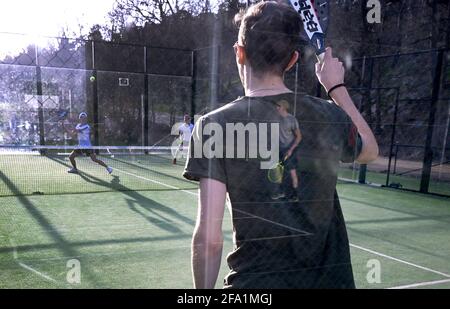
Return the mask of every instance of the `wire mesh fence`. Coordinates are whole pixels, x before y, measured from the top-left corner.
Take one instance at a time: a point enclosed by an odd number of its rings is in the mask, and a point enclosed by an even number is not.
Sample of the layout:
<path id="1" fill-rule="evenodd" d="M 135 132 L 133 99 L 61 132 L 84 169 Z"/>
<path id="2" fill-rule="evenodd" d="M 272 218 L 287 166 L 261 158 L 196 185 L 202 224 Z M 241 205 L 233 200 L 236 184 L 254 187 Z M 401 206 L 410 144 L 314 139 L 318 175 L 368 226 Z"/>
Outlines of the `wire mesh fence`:
<path id="1" fill-rule="evenodd" d="M 61 126 L 63 120 L 71 124 L 76 124 L 79 112 L 87 112 L 93 131 L 95 145 L 151 145 L 163 139 L 162 144 L 169 145 L 173 125 L 183 119 L 183 115 L 192 113 L 193 61 L 193 51 L 187 50 L 149 47 L 140 45 L 87 41 L 59 38 L 48 38 L 48 47 L 44 48 L 31 44 L 17 56 L 5 56 L 0 62 L 0 72 L 3 77 L 0 83 L 0 140 L 1 144 L 22 145 L 63 145 L 75 143 L 73 136 L 67 136 Z"/>
<path id="2" fill-rule="evenodd" d="M 421 52 L 374 57 L 354 60 L 348 76 L 354 101 L 374 132 L 380 147 L 380 158 L 367 166 L 352 165 L 343 168 L 342 175 L 363 183 L 368 182 L 396 188 L 446 195 L 450 195 L 448 138 L 450 112 L 449 107 L 450 97 L 447 82 L 449 52 L 444 50 L 433 50 Z"/>
<path id="3" fill-rule="evenodd" d="M 173 143 L 173 126 L 186 115 L 203 114 L 233 100 L 243 93 L 231 43 L 193 50 L 154 47 L 132 44 L 86 41 L 76 39 L 48 38 L 51 47 L 43 48 L 32 44 L 16 57 L 6 56 L 0 59 L 0 143 L 8 145 L 70 145 L 75 143 L 74 138 L 61 129 L 61 114 L 66 122 L 76 123 L 79 112 L 87 112 L 93 129 L 94 145 L 167 146 Z M 438 194 L 450 195 L 449 147 L 450 101 L 450 52 L 446 50 L 430 50 L 418 52 L 352 59 L 346 61 L 348 87 L 357 106 L 374 131 L 380 146 L 380 158 L 369 166 L 349 165 L 341 167 L 341 176 L 356 181 Z M 286 84 L 294 91 L 323 96 L 314 74 L 314 62 L 304 49 L 300 62 L 285 77 Z"/>

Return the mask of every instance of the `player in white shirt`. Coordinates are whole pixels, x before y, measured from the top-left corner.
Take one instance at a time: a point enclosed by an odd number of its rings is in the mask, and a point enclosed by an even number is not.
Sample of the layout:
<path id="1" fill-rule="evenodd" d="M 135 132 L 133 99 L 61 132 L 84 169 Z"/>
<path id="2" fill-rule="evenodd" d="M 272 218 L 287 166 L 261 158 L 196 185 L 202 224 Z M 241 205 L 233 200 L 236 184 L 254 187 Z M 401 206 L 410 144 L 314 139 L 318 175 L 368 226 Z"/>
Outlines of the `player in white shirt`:
<path id="1" fill-rule="evenodd" d="M 173 159 L 173 164 L 176 164 L 177 158 L 179 151 L 182 151 L 185 146 L 187 147 L 189 144 L 193 129 L 193 125 L 190 120 L 190 116 L 185 114 L 184 119 L 184 123 L 180 126 L 178 130 L 179 132 L 179 138 L 181 141 L 179 148 L 177 150 Z"/>
<path id="2" fill-rule="evenodd" d="M 101 159 L 97 159 L 96 155 L 92 148 L 90 137 L 90 127 L 87 121 L 87 114 L 83 111 L 79 116 L 80 123 L 76 125 L 75 129 L 71 132 L 77 133 L 78 143 L 78 148 L 72 151 L 69 157 L 71 163 L 73 168 L 68 171 L 68 173 L 78 174 L 78 171 L 76 163 L 75 158 L 79 156 L 85 155 L 91 158 L 92 161 L 106 168 L 107 172 L 110 174 L 112 173 L 113 169 L 105 164 Z M 63 128 L 67 131 L 65 127 Z"/>

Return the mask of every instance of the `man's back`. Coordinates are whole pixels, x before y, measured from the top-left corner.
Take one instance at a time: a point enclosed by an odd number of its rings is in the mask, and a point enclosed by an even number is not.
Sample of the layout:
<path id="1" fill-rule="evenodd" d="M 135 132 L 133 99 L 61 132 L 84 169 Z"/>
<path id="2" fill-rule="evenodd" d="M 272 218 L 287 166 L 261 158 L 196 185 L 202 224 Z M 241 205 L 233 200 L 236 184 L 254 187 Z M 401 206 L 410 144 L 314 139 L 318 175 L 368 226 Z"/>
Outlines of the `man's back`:
<path id="1" fill-rule="evenodd" d="M 204 159 L 190 159 L 186 168 L 185 177 L 193 179 L 204 177 L 212 178 L 225 183 L 230 198 L 234 232 L 235 249 L 227 258 L 231 271 L 225 282 L 226 287 L 240 288 L 323 287 L 354 287 L 349 254 L 348 241 L 340 207 L 335 190 L 338 164 L 340 160 L 348 161 L 354 158 L 356 145 L 349 145 L 350 136 L 353 132 L 351 122 L 344 112 L 334 104 L 305 95 L 298 95 L 295 115 L 299 122 L 303 140 L 297 152 L 299 164 L 297 169 L 300 181 L 298 202 L 276 201 L 272 200 L 272 192 L 277 185 L 268 180 L 268 169 L 261 169 L 261 158 L 249 155 L 251 140 L 246 138 L 245 154 L 244 158 Z M 288 100 L 293 106 L 294 94 L 285 94 L 276 96 L 260 98 L 243 98 L 205 116 L 198 125 L 214 122 L 219 124 L 224 128 L 229 124 L 255 124 L 259 131 L 260 124 L 281 124 L 282 118 L 277 112 L 277 101 Z M 228 131 L 224 133 L 225 154 L 231 145 L 226 144 Z M 266 135 L 271 136 L 270 127 Z M 205 171 L 207 165 L 207 175 L 202 175 Z"/>

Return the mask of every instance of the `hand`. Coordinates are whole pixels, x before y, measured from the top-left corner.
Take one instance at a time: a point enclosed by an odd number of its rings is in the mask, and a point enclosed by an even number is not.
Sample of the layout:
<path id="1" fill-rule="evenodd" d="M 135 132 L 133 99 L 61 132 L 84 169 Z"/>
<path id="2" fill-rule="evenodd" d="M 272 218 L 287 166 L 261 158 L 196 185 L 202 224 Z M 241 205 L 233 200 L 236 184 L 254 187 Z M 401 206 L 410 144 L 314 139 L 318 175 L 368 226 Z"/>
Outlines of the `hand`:
<path id="1" fill-rule="evenodd" d="M 322 63 L 316 63 L 316 75 L 319 81 L 327 91 L 336 85 L 344 83 L 345 70 L 342 62 L 340 62 L 338 58 L 334 58 L 332 54 L 332 50 L 329 46 L 325 51 L 324 59 Z"/>
<path id="2" fill-rule="evenodd" d="M 292 155 L 293 154 L 293 150 L 291 149 L 289 149 L 286 154 L 285 158 L 283 159 L 285 160 L 289 159 Z"/>

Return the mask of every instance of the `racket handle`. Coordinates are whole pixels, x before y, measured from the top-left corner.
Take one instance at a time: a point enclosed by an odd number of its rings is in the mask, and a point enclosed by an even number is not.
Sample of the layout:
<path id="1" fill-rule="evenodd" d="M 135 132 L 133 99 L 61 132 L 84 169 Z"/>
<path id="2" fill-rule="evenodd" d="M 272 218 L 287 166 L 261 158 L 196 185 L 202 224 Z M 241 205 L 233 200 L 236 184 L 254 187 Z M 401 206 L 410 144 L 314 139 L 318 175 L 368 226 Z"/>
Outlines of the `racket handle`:
<path id="1" fill-rule="evenodd" d="M 321 54 L 316 54 L 317 59 L 321 65 L 323 63 L 325 55 L 325 53 L 319 53 Z"/>

